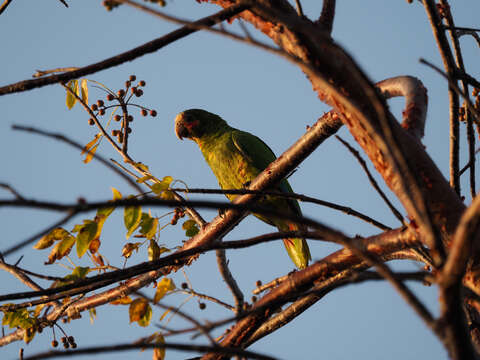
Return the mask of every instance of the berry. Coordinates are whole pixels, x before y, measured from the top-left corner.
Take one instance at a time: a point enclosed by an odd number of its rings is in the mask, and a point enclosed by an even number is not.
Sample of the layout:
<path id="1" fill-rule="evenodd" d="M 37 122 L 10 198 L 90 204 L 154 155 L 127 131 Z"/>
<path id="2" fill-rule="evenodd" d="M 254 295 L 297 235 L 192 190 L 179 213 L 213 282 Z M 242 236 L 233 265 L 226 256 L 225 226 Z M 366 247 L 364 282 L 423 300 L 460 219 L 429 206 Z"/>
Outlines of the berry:
<path id="1" fill-rule="evenodd" d="M 125 94 L 125 90 L 121 89 L 119 90 L 118 90 L 117 94 L 119 97 L 123 97 Z"/>
<path id="2" fill-rule="evenodd" d="M 75 340 L 73 336 L 68 336 L 68 337 L 67 339 L 70 344 L 76 343 L 75 342 Z"/>
<path id="3" fill-rule="evenodd" d="M 199 303 L 199 307 L 202 311 L 203 310 L 206 308 L 206 304 L 202 302 Z"/>
<path id="4" fill-rule="evenodd" d="M 170 225 L 176 225 L 177 223 L 177 219 L 172 219 L 170 223 L 172 224 Z"/>
<path id="5" fill-rule="evenodd" d="M 62 343 L 66 343 L 67 342 L 67 338 L 68 337 L 65 336 L 61 337 L 61 339 Z"/>
<path id="6" fill-rule="evenodd" d="M 77 347 L 77 345 L 74 341 L 71 345 L 72 349 L 78 348 Z"/>
<path id="7" fill-rule="evenodd" d="M 143 90 L 139 89 L 135 92 L 135 94 L 138 98 L 139 97 L 143 95 Z"/>
<path id="8" fill-rule="evenodd" d="M 152 117 L 156 117 L 157 115 L 157 111 L 155 110 L 150 110 L 150 114 Z"/>
<path id="9" fill-rule="evenodd" d="M 128 88 L 131 86 L 131 82 L 130 81 L 126 81 L 125 83 L 125 87 Z"/>
<path id="10" fill-rule="evenodd" d="M 134 75 L 130 75 L 129 80 L 131 81 L 135 81 L 136 80 L 136 76 Z"/>
<path id="11" fill-rule="evenodd" d="M 132 115 L 128 115 L 127 117 L 127 121 L 130 122 L 134 121 L 133 120 L 133 116 Z"/>
<path id="12" fill-rule="evenodd" d="M 114 120 L 116 121 L 120 121 L 121 120 L 121 116 L 117 114 L 117 115 L 114 116 Z"/>
<path id="13" fill-rule="evenodd" d="M 132 94 L 135 94 L 137 91 L 137 87 L 132 87 L 131 90 Z"/>
<path id="14" fill-rule="evenodd" d="M 63 343 L 64 348 L 67 349 L 71 346 L 70 345 L 68 342 L 64 342 L 66 343 Z"/>
<path id="15" fill-rule="evenodd" d="M 92 104 L 91 107 L 92 110 L 94 111 L 98 110 L 98 108 L 97 104 Z"/>
<path id="16" fill-rule="evenodd" d="M 262 285 L 262 282 L 259 280 L 256 281 L 256 286 L 259 287 Z"/>
<path id="17" fill-rule="evenodd" d="M 144 87 L 146 84 L 147 83 L 143 80 L 139 81 L 139 86 L 140 86 Z"/>
<path id="18" fill-rule="evenodd" d="M 51 343 L 52 347 L 57 347 L 59 343 L 58 342 L 57 340 L 53 340 Z"/>
<path id="19" fill-rule="evenodd" d="M 145 109 L 141 109 L 141 115 L 143 116 L 147 116 L 147 111 Z"/>
<path id="20" fill-rule="evenodd" d="M 88 121 L 89 125 L 93 126 L 94 124 L 95 126 L 95 122 L 93 118 L 90 118 Z"/>
<path id="21" fill-rule="evenodd" d="M 103 108 L 99 110 L 99 115 L 102 116 L 105 114 L 105 108 L 104 110 Z"/>
<path id="22" fill-rule="evenodd" d="M 119 131 L 117 130 L 112 130 L 111 134 L 113 135 L 111 136 L 117 136 Z"/>
<path id="23" fill-rule="evenodd" d="M 98 107 L 103 107 L 104 105 L 104 101 L 100 99 L 96 101 L 98 102 L 97 103 Z"/>
<path id="24" fill-rule="evenodd" d="M 129 134 L 133 131 L 132 130 L 129 126 L 127 129 L 127 133 Z"/>
<path id="25" fill-rule="evenodd" d="M 187 289 L 188 288 L 188 284 L 185 282 L 184 281 L 181 285 L 182 289 Z"/>
<path id="26" fill-rule="evenodd" d="M 108 94 L 106 98 L 109 102 L 110 101 L 114 100 L 114 95 L 112 94 Z"/>

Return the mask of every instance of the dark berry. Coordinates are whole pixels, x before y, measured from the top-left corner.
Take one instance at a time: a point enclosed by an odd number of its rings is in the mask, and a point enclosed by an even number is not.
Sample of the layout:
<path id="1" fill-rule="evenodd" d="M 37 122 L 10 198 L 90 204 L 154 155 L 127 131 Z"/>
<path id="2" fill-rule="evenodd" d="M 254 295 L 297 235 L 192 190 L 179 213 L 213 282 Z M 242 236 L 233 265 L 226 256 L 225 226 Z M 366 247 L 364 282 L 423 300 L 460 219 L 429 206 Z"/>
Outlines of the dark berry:
<path id="1" fill-rule="evenodd" d="M 259 280 L 256 281 L 256 286 L 259 287 L 262 285 L 262 282 Z"/>
<path id="2" fill-rule="evenodd" d="M 134 121 L 133 120 L 133 116 L 132 115 L 128 115 L 127 117 L 127 121 L 130 122 Z"/>
<path id="3" fill-rule="evenodd" d="M 132 87 L 131 90 L 132 94 L 135 94 L 137 91 L 137 87 Z"/>
<path id="4" fill-rule="evenodd" d="M 99 110 L 99 115 L 102 116 L 105 114 L 105 108 L 104 110 L 103 108 Z"/>
<path id="5" fill-rule="evenodd" d="M 120 121 L 121 120 L 121 116 L 117 114 L 117 115 L 114 116 L 114 120 L 116 121 Z"/>
<path id="6" fill-rule="evenodd" d="M 202 302 L 199 303 L 199 307 L 202 311 L 203 310 L 206 308 L 206 304 Z"/>
<path id="7" fill-rule="evenodd" d="M 67 339 L 70 344 L 76 343 L 75 342 L 75 340 L 73 336 L 68 336 L 68 337 Z"/>
<path id="8" fill-rule="evenodd" d="M 136 80 L 136 76 L 134 75 L 130 75 L 129 80 L 131 81 L 135 81 Z"/>
<path id="9" fill-rule="evenodd" d="M 184 281 L 181 285 L 182 289 L 187 289 L 188 288 L 188 284 L 185 282 Z"/>
<path id="10" fill-rule="evenodd" d="M 144 87 L 146 84 L 147 83 L 143 80 L 139 81 L 139 86 L 140 86 Z"/>
<path id="11" fill-rule="evenodd" d="M 143 109 L 141 109 L 141 115 L 143 116 L 147 116 L 147 110 Z"/>
<path id="12" fill-rule="evenodd" d="M 125 83 L 125 87 L 128 88 L 131 86 L 131 82 L 130 81 L 126 81 Z"/>
<path id="13" fill-rule="evenodd" d="M 123 97 L 125 95 L 125 91 L 123 89 L 119 89 L 121 90 L 118 90 L 117 94 L 119 97 Z"/>
<path id="14" fill-rule="evenodd" d="M 98 102 L 97 103 L 98 107 L 103 107 L 104 105 L 104 101 L 100 99 L 96 101 Z"/>
<path id="15" fill-rule="evenodd" d="M 66 343 L 67 342 L 67 338 L 68 337 L 65 336 L 61 337 L 61 339 L 62 343 Z"/>
<path id="16" fill-rule="evenodd" d="M 157 115 L 157 111 L 155 110 L 150 110 L 150 114 L 152 117 L 156 117 Z"/>
<path id="17" fill-rule="evenodd" d="M 57 347 L 59 343 L 58 342 L 57 340 L 53 340 L 51 343 L 52 347 Z"/>
<path id="18" fill-rule="evenodd" d="M 139 89 L 135 92 L 135 94 L 138 98 L 139 97 L 143 95 L 143 90 Z"/>
<path id="19" fill-rule="evenodd" d="M 127 133 L 129 134 L 133 131 L 132 130 L 129 126 L 127 129 Z"/>
<path id="20" fill-rule="evenodd" d="M 72 349 L 78 348 L 77 347 L 77 345 L 74 341 L 71 345 Z"/>
<path id="21" fill-rule="evenodd" d="M 114 100 L 114 95 L 112 94 L 108 94 L 106 98 L 109 102 L 110 101 Z"/>
<path id="22" fill-rule="evenodd" d="M 98 110 L 98 108 L 97 104 L 92 104 L 91 107 L 92 110 L 94 111 Z"/>

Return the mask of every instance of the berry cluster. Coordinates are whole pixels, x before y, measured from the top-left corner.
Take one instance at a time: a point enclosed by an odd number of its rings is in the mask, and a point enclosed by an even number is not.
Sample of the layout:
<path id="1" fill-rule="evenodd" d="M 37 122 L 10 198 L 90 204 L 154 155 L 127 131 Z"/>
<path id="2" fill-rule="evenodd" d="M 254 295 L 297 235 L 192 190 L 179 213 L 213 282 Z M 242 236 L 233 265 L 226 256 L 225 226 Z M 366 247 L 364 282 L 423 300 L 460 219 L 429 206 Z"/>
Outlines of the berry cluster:
<path id="1" fill-rule="evenodd" d="M 62 343 L 64 348 L 67 349 L 71 347 L 73 349 L 77 348 L 77 345 L 73 336 L 63 336 L 61 339 Z M 51 343 L 52 347 L 57 347 L 59 344 L 57 340 L 53 340 Z"/>
<path id="2" fill-rule="evenodd" d="M 123 119 L 121 123 L 120 129 L 115 129 L 111 131 L 112 136 L 117 138 L 118 143 L 123 143 L 124 139 L 125 133 L 129 134 L 133 131 L 129 125 L 134 119 L 133 115 L 128 114 L 127 110 L 129 106 L 134 106 L 140 108 L 140 113 L 143 117 L 149 115 L 153 117 L 157 117 L 157 111 L 152 109 L 148 109 L 142 106 L 135 104 L 129 102 L 134 97 L 141 97 L 144 93 L 142 88 L 146 86 L 145 80 L 141 80 L 134 84 L 136 77 L 135 75 L 130 75 L 129 79 L 125 82 L 125 87 L 119 90 L 115 93 L 109 90 L 106 99 L 109 102 L 115 101 L 118 104 L 106 105 L 104 100 L 100 99 L 93 103 L 90 107 L 94 115 L 88 119 L 88 123 L 91 125 L 97 125 L 97 117 L 106 115 L 106 110 L 112 108 L 121 109 L 124 116 L 117 114 L 112 117 L 114 121 L 119 122 Z"/>
<path id="3" fill-rule="evenodd" d="M 179 218 L 183 218 L 185 216 L 185 212 L 183 209 L 179 208 L 175 208 L 173 217 L 172 218 L 170 223 L 172 224 L 170 225 L 176 225 L 178 221 Z"/>

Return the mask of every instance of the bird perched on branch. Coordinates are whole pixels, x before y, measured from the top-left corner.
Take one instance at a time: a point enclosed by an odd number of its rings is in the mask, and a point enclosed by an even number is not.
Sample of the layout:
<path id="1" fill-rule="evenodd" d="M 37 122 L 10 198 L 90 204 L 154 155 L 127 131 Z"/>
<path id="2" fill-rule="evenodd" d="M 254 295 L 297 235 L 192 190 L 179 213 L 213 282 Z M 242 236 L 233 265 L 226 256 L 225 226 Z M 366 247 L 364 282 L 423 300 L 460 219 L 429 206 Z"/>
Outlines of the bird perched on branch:
<path id="1" fill-rule="evenodd" d="M 175 119 L 175 133 L 179 139 L 187 138 L 196 142 L 204 157 L 217 179 L 223 190 L 243 189 L 263 171 L 276 158 L 272 150 L 259 138 L 249 133 L 231 127 L 218 115 L 199 109 L 190 109 L 178 114 Z M 298 202 L 294 199 L 275 196 L 265 196 L 259 200 L 259 206 L 289 215 L 301 216 L 301 211 Z M 306 267 L 311 257 L 307 243 L 304 238 L 285 238 L 283 241 L 290 257 L 296 266 L 301 269 Z M 267 223 L 276 227 L 281 231 L 302 231 L 306 227 L 289 220 L 263 214 L 253 214 L 258 218 Z M 288 193 L 293 192 L 287 180 L 283 179 L 273 190 Z M 227 194 L 228 199 L 232 200 L 239 195 Z"/>

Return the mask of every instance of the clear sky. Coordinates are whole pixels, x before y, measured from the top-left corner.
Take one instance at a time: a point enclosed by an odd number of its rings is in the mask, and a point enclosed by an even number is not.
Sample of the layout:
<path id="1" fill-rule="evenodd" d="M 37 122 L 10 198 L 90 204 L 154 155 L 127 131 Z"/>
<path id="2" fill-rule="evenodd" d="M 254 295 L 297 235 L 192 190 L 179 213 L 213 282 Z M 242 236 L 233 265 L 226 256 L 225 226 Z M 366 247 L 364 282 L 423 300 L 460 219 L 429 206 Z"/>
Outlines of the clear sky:
<path id="1" fill-rule="evenodd" d="M 257 134 L 279 155 L 301 136 L 310 125 L 329 108 L 318 100 L 304 74 L 293 65 L 269 53 L 208 33 L 196 33 L 155 53 L 87 77 L 117 90 L 132 73 L 148 82 L 139 104 L 157 109 L 158 116 L 144 118 L 136 114 L 130 145 L 131 156 L 146 164 L 157 177 L 169 175 L 194 187 L 216 188 L 217 182 L 194 143 L 176 139 L 173 129 L 174 115 L 187 108 L 199 107 L 219 114 L 233 126 Z M 327 296 L 289 325 L 249 348 L 284 359 L 347 359 L 352 357 L 373 359 L 446 358 L 446 353 L 437 340 L 387 283 L 370 283 L 343 288 Z M 0 17 L 2 86 L 28 78 L 38 69 L 87 65 L 130 49 L 167 33 L 177 27 L 125 6 L 108 13 L 99 0 L 70 1 L 68 10 L 58 1 L 14 1 Z M 10 184 L 25 197 L 71 203 L 81 196 L 90 201 L 110 199 L 112 186 L 126 195 L 132 191 L 121 178 L 97 163 L 83 164 L 78 152 L 58 142 L 11 130 L 11 124 L 23 124 L 63 133 L 84 144 L 93 138 L 95 130 L 87 124 L 88 115 L 78 106 L 69 111 L 65 105 L 65 91 L 58 84 L 22 93 L 0 97 L 1 118 L 0 131 L 1 182 Z M 335 41 L 344 46 L 374 81 L 405 74 L 419 77 L 428 89 L 429 109 L 424 144 L 444 174 L 448 174 L 448 101 L 445 81 L 417 61 L 421 57 L 442 65 L 424 9 L 419 2 L 372 0 L 368 1 L 339 1 L 333 34 Z M 330 139 L 299 167 L 289 181 L 296 192 L 353 207 L 391 226 L 399 225 L 369 184 L 357 163 L 338 141 Z M 91 326 L 86 313 L 81 320 L 65 326 L 65 330 L 76 338 L 79 347 L 133 341 L 154 331 L 156 327 L 142 328 L 135 324 L 128 325 L 128 307 L 102 307 L 97 310 L 98 319 Z M 227 253 L 232 271 L 245 291 L 251 292 L 257 279 L 267 282 L 292 270 L 292 265 L 280 243 L 272 243 L 245 250 Z M 0 208 L 2 235 L 0 251 L 58 220 L 61 214 Z M 231 303 L 232 299 L 217 271 L 214 255 L 208 253 L 185 271 L 195 290 L 213 295 Z M 372 235 L 379 231 L 371 226 L 328 209 L 302 204 L 304 213 L 350 235 Z M 101 251 L 114 265 L 122 266 L 121 250 L 126 238 L 120 211 L 106 222 Z M 66 275 L 69 271 L 57 265 L 44 266 L 48 252 L 38 252 L 28 247 L 6 259 L 13 264 L 23 254 L 21 265 L 43 273 Z M 180 17 L 194 19 L 219 11 L 217 7 L 190 0 L 173 0 L 163 10 Z M 457 26 L 479 27 L 480 2 L 474 0 L 452 1 L 452 10 Z M 226 238 L 239 239 L 275 230 L 250 216 Z M 192 299 L 181 308 L 200 319 L 218 319 L 229 314 L 216 304 L 209 304 L 204 312 L 199 312 L 197 300 Z M 461 39 L 468 72 L 479 77 L 478 59 L 479 49 L 472 38 Z M 26 355 L 50 349 L 51 332 L 47 329 L 26 347 Z M 432 311 L 437 312 L 437 289 L 410 284 Z M 9 274 L 0 271 L 0 294 L 28 290 Z M 178 225 L 162 232 L 160 242 L 172 247 L 186 239 Z M 150 359 L 151 351 L 102 355 L 102 359 Z M 310 242 L 313 259 L 318 261 L 336 248 L 319 242 Z M 18 342 L 0 349 L 1 358 L 14 359 L 25 344 Z M 319 15 L 322 2 L 303 0 L 305 15 L 315 18 Z M 119 158 L 104 140 L 98 152 L 106 157 Z M 132 265 L 146 260 L 146 248 L 127 261 Z M 194 355 L 168 351 L 166 359 L 184 359 Z M 395 114 L 400 115 L 403 101 L 398 98 L 391 103 Z M 185 299 L 183 294 L 165 299 L 165 303 L 173 305 Z M 395 264 L 395 269 L 419 269 L 418 264 Z M 172 276 L 177 285 L 186 280 L 180 271 Z M 185 323 L 175 318 L 166 326 L 183 327 Z M 91 88 L 91 101 L 102 96 L 102 92 Z M 201 210 L 206 219 L 212 219 L 217 212 Z M 76 265 L 87 266 L 87 261 L 71 256 Z M 169 210 L 156 208 L 151 213 L 161 216 Z M 156 308 L 152 319 L 157 323 L 162 312 Z M 339 134 L 347 140 L 353 140 L 345 128 Z M 70 229 L 84 218 L 78 217 L 66 227 Z M 251 30 L 256 38 L 265 39 L 257 31 Z M 170 341 L 191 341 L 185 336 Z M 1 192 L 0 198 L 11 197 L 7 192 Z M 227 29 L 240 30 L 235 23 Z M 145 291 L 152 295 L 155 289 L 150 288 Z M 463 152 L 461 165 L 467 162 Z"/>

